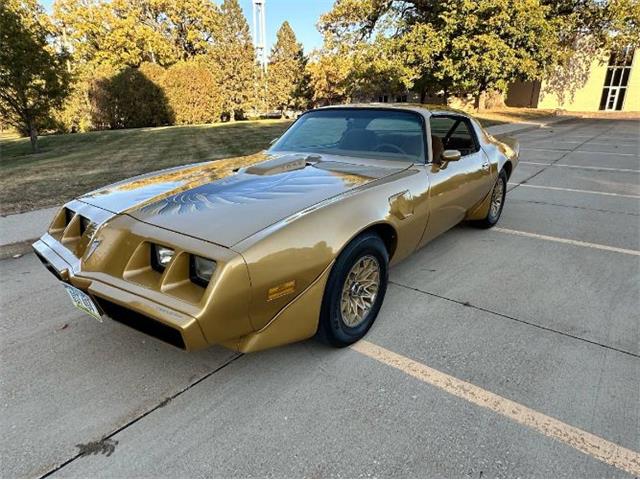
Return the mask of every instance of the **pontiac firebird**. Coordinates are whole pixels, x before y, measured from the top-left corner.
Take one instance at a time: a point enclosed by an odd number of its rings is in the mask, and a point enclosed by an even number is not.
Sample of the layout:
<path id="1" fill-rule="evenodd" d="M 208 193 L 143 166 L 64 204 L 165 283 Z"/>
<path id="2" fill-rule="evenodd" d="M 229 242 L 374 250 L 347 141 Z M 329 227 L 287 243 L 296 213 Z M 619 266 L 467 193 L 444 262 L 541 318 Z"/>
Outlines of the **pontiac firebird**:
<path id="1" fill-rule="evenodd" d="M 45 266 L 65 284 L 75 305 L 95 316 L 105 315 L 183 349 L 194 350 L 217 344 L 245 353 L 314 337 L 334 346 L 346 346 L 363 337 L 376 319 L 386 292 L 389 268 L 464 219 L 484 229 L 496 225 L 503 209 L 507 182 L 518 161 L 518 143 L 511 139 L 498 140 L 487 133 L 476 120 L 459 111 L 406 105 L 358 105 L 320 108 L 303 113 L 268 150 L 249 156 L 183 166 L 141 176 L 96 190 L 67 203 L 54 218 L 49 229 L 32 247 Z"/>

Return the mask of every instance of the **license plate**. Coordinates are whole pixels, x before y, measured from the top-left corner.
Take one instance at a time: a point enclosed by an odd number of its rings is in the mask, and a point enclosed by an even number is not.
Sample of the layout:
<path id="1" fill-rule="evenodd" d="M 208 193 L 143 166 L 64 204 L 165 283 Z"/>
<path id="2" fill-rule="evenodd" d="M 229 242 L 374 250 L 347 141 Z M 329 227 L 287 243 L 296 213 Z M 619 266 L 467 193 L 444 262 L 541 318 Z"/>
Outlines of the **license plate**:
<path id="1" fill-rule="evenodd" d="M 63 284 L 74 306 L 85 313 L 102 322 L 101 314 L 98 308 L 90 297 L 82 291 L 68 284 Z"/>

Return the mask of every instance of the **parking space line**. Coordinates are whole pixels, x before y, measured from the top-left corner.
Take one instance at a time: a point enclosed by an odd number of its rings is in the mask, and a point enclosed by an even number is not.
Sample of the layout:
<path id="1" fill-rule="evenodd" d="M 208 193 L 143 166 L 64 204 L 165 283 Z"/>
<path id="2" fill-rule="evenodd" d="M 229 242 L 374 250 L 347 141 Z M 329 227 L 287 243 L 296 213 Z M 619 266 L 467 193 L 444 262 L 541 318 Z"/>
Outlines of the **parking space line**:
<path id="1" fill-rule="evenodd" d="M 509 229 L 498 227 L 494 227 L 491 231 L 526 237 L 566 244 L 576 246 L 608 251 L 636 256 L 640 256 L 640 251 L 636 250 L 620 248 L 607 245 L 593 243 L 570 239 L 545 235 L 522 231 Z"/>
<path id="2" fill-rule="evenodd" d="M 640 199 L 640 195 L 627 194 L 623 194 L 608 192 L 590 190 L 576 189 L 560 187 L 533 185 L 525 183 L 519 183 L 509 182 L 508 185 L 518 187 L 524 187 L 541 189 L 558 191 L 562 191 L 578 193 L 593 194 L 608 196 L 628 198 L 636 199 Z"/>
<path id="3" fill-rule="evenodd" d="M 629 173 L 640 173 L 640 170 L 635 169 L 613 168 L 609 167 L 589 166 L 574 165 L 551 163 L 532 162 L 526 161 L 520 161 L 519 164 L 535 165 L 549 167 L 562 167 L 567 168 L 582 169 L 604 171 L 624 172 Z"/>
<path id="4" fill-rule="evenodd" d="M 595 152 L 592 150 L 568 150 L 564 149 L 542 148 L 528 147 L 524 147 L 519 151 L 553 151 L 557 152 L 578 153 L 594 153 L 606 155 L 629 156 L 638 156 L 638 154 L 633 153 L 611 152 Z"/>
<path id="5" fill-rule="evenodd" d="M 448 393 L 476 405 L 487 409 L 554 439 L 607 464 L 636 476 L 640 476 L 640 453 L 623 447 L 591 433 L 568 424 L 511 400 L 418 362 L 367 341 L 362 340 L 350 347 L 355 351 Z"/>

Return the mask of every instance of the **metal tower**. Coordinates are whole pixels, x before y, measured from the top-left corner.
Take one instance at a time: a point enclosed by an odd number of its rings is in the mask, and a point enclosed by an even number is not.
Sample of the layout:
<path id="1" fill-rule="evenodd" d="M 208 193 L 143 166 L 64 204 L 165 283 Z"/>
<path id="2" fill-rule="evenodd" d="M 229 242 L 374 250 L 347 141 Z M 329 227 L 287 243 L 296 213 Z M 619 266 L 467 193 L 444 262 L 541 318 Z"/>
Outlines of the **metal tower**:
<path id="1" fill-rule="evenodd" d="M 253 0 L 253 33 L 254 47 L 255 45 L 257 59 L 264 71 L 266 71 L 267 65 L 266 36 L 266 25 L 265 16 L 266 0 Z"/>

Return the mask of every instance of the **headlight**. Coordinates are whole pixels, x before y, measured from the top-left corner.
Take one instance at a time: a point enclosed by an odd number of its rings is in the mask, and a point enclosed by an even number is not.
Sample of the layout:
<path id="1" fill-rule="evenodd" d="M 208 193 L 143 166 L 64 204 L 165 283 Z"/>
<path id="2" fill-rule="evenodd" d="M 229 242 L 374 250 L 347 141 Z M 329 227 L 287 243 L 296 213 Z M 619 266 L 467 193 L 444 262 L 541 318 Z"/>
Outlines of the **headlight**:
<path id="1" fill-rule="evenodd" d="M 74 212 L 68 208 L 64 207 L 65 213 L 65 226 L 69 225 L 75 214 L 75 212 Z"/>
<path id="2" fill-rule="evenodd" d="M 159 272 L 163 272 L 172 260 L 175 253 L 173 249 L 153 244 L 151 250 L 151 264 L 153 269 Z"/>
<path id="3" fill-rule="evenodd" d="M 91 223 L 91 221 L 87 218 L 83 216 L 80 216 L 80 235 L 82 236 L 89 227 Z"/>
<path id="4" fill-rule="evenodd" d="M 216 262 L 205 258 L 194 255 L 191 255 L 190 268 L 190 275 L 191 279 L 194 283 L 203 287 L 206 287 L 210 281 L 216 268 Z"/>

